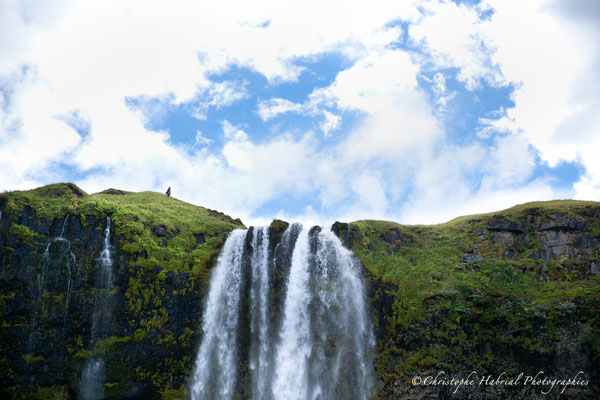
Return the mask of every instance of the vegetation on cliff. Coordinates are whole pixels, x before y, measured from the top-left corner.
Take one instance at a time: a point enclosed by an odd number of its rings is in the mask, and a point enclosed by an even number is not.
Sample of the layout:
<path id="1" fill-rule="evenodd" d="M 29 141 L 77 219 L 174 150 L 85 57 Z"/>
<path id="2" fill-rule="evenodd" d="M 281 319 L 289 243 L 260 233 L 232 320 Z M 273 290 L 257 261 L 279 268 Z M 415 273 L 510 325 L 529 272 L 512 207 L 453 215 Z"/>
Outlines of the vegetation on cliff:
<path id="1" fill-rule="evenodd" d="M 95 354 L 106 354 L 107 371 L 106 390 L 108 395 L 128 393 L 132 396 L 182 396 L 185 379 L 190 376 L 201 327 L 201 309 L 212 266 L 227 236 L 232 229 L 244 227 L 242 223 L 216 211 L 196 206 L 153 192 L 131 193 L 112 189 L 90 196 L 73 184 L 55 184 L 28 191 L 19 191 L 0 194 L 0 261 L 2 268 L 0 310 L 2 325 L 0 329 L 0 371 L 3 395 L 13 397 L 46 398 L 48 391 L 70 397 L 76 395 L 81 365 Z M 97 267 L 95 258 L 101 248 L 107 215 L 112 221 L 111 242 L 115 249 L 114 278 L 115 282 L 113 327 L 109 336 L 94 343 L 90 337 L 92 304 L 95 292 L 94 281 Z M 61 259 L 47 261 L 44 255 L 53 239 L 60 235 L 64 225 L 64 237 L 71 242 L 76 265 L 70 267 Z"/>
<path id="2" fill-rule="evenodd" d="M 90 196 L 72 184 L 54 184 L 33 190 L 0 193 L 0 382 L 0 398 L 75 398 L 83 363 L 101 353 L 106 363 L 105 391 L 109 396 L 134 398 L 183 398 L 202 331 L 202 306 L 212 267 L 229 232 L 244 225 L 226 215 L 152 192 L 134 193 L 111 189 Z M 524 204 L 498 213 L 461 217 L 444 224 L 429 226 L 406 226 L 384 221 L 363 221 L 334 224 L 334 229 L 345 245 L 353 250 L 363 265 L 377 339 L 375 367 L 377 380 L 375 398 L 452 397 L 448 388 L 411 386 L 411 376 L 442 371 L 462 377 L 474 370 L 479 374 L 530 373 L 542 369 L 549 375 L 569 377 L 570 372 L 583 370 L 592 383 L 600 380 L 600 204 L 595 202 L 557 201 Z M 110 242 L 114 247 L 114 312 L 110 334 L 95 342 L 90 335 L 97 263 L 108 216 L 113 221 Z M 282 235 L 288 223 L 276 220 L 270 226 L 270 252 L 282 252 Z M 273 272 L 274 285 L 283 293 L 285 266 Z M 51 244 L 62 232 L 69 245 Z M 277 295 L 269 301 L 277 305 L 283 301 Z M 523 397 L 537 394 L 518 392 Z"/>
<path id="3" fill-rule="evenodd" d="M 334 226 L 340 236 L 354 251 L 364 266 L 368 281 L 378 340 L 376 367 L 382 398 L 422 395 L 429 390 L 443 390 L 433 395 L 449 395 L 448 389 L 413 387 L 409 381 L 414 375 L 441 371 L 463 377 L 474 371 L 481 375 L 532 373 L 542 370 L 551 375 L 569 378 L 569 373 L 583 370 L 592 382 L 598 382 L 600 359 L 600 204 L 595 202 L 569 201 L 526 203 L 498 213 L 461 217 L 444 224 L 429 226 L 406 226 L 384 221 L 362 221 Z M 530 397 L 535 393 L 520 393 Z"/>

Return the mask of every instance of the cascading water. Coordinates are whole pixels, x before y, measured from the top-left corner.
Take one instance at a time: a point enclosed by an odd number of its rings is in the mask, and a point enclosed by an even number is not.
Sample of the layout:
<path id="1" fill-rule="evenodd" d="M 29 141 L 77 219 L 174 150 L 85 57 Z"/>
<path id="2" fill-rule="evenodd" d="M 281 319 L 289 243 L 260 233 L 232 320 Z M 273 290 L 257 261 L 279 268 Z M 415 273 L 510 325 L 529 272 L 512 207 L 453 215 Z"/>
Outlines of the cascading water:
<path id="1" fill-rule="evenodd" d="M 241 230 L 234 230 L 228 238 L 219 257 L 211 279 L 207 302 L 203 318 L 203 338 L 198 353 L 192 389 L 192 399 L 230 399 L 233 394 L 235 381 L 237 377 L 236 360 L 236 336 L 238 321 L 238 308 L 240 296 L 242 265 L 242 258 L 247 231 Z"/>
<path id="2" fill-rule="evenodd" d="M 32 320 L 31 328 L 27 348 L 27 353 L 34 353 L 36 349 L 35 342 L 37 336 L 43 337 L 48 328 L 38 331 L 39 314 L 46 315 L 53 315 L 57 313 L 56 300 L 52 297 L 59 293 L 64 293 L 64 305 L 62 311 L 62 320 L 60 332 L 60 349 L 59 354 L 62 354 L 68 323 L 68 314 L 70 302 L 71 290 L 71 274 L 76 262 L 76 258 L 71 249 L 71 243 L 65 236 L 69 220 L 69 215 L 67 215 L 63 222 L 59 236 L 53 238 L 48 244 L 42 256 L 41 265 L 41 276 L 39 282 L 39 289 L 38 304 Z"/>
<path id="3" fill-rule="evenodd" d="M 265 398 L 266 386 L 267 377 L 269 373 L 270 361 L 268 358 L 269 349 L 268 342 L 268 330 L 269 330 L 267 310 L 268 306 L 269 278 L 269 248 L 268 227 L 255 228 L 252 240 L 252 248 L 253 254 L 251 264 L 252 279 L 251 282 L 251 335 L 252 333 L 250 368 L 252 375 L 253 396 L 256 400 Z"/>
<path id="4" fill-rule="evenodd" d="M 299 234 L 293 254 L 291 268 L 287 285 L 287 295 L 285 300 L 284 317 L 278 340 L 275 363 L 275 375 L 272 384 L 272 391 L 275 399 L 307 399 L 308 381 L 307 361 L 311 351 L 310 334 L 310 322 L 309 305 L 311 298 L 309 283 L 310 278 L 308 265 L 309 257 L 309 242 L 308 231 L 305 227 Z"/>
<path id="5" fill-rule="evenodd" d="M 98 260 L 98 270 L 96 279 L 90 343 L 91 347 L 100 339 L 104 338 L 109 332 L 112 319 L 113 264 L 111 256 L 111 251 L 112 247 L 110 243 L 111 221 L 107 216 L 103 247 Z M 97 355 L 88 359 L 84 367 L 80 384 L 80 395 L 82 399 L 93 400 L 104 398 L 104 383 L 105 379 L 104 360 L 101 355 Z"/>
<path id="6" fill-rule="evenodd" d="M 372 353 L 374 339 L 364 299 L 364 288 L 358 262 L 333 233 L 317 227 L 310 229 L 295 224 L 289 226 L 277 247 L 271 252 L 269 248 L 269 231 L 267 227 L 233 232 L 227 240 L 212 276 L 203 319 L 203 338 L 199 349 L 191 392 L 192 399 L 230 399 L 237 395 L 244 398 L 281 400 L 296 399 L 367 399 L 371 388 Z M 243 326 L 244 313 L 249 308 L 249 330 Z M 250 342 L 242 340 L 247 330 L 250 335 Z M 250 380 L 243 376 L 247 364 Z M 245 280 L 249 280 L 249 290 L 245 290 Z"/>

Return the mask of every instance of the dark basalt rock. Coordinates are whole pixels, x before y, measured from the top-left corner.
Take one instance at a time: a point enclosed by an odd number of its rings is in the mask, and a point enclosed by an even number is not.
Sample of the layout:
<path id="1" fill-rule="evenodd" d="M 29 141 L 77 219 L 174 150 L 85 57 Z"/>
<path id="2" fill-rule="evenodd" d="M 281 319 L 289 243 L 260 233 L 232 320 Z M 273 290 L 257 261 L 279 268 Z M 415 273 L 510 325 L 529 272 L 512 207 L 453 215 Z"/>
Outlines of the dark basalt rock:
<path id="1" fill-rule="evenodd" d="M 483 259 L 483 255 L 482 257 L 480 250 L 475 250 L 477 251 L 467 252 L 463 252 L 463 256 L 462 263 L 466 264 L 477 261 L 482 261 Z"/>
<path id="2" fill-rule="evenodd" d="M 510 221 L 502 217 L 495 216 L 489 219 L 486 223 L 487 228 L 492 231 L 505 231 L 519 233 L 525 233 L 528 231 L 527 227 L 522 225 L 515 222 Z"/>
<path id="3" fill-rule="evenodd" d="M 566 216 L 555 214 L 550 214 L 550 221 L 543 222 L 538 229 L 540 231 L 550 230 L 561 231 L 582 231 L 586 229 L 586 223 L 584 219 L 580 218 L 574 219 Z"/>
<path id="4" fill-rule="evenodd" d="M 361 238 L 356 227 L 351 224 L 337 221 L 332 225 L 332 230 L 338 237 L 342 242 L 344 246 L 350 249 L 353 243 Z"/>
<path id="5" fill-rule="evenodd" d="M 196 243 L 196 247 L 201 244 L 205 243 L 205 238 L 204 234 L 200 233 L 198 233 L 193 235 Z"/>
<path id="6" fill-rule="evenodd" d="M 309 230 L 308 235 L 309 237 L 313 237 L 319 233 L 321 232 L 322 228 L 319 226 L 314 226 Z"/>
<path id="7" fill-rule="evenodd" d="M 152 233 L 157 236 L 167 236 L 167 229 L 166 225 L 162 224 L 158 224 L 152 227 Z"/>
<path id="8" fill-rule="evenodd" d="M 269 227 L 269 240 L 270 242 L 269 247 L 271 251 L 274 251 L 276 245 L 281 242 L 281 237 L 288 227 L 289 223 L 285 221 L 274 219 L 271 223 Z"/>

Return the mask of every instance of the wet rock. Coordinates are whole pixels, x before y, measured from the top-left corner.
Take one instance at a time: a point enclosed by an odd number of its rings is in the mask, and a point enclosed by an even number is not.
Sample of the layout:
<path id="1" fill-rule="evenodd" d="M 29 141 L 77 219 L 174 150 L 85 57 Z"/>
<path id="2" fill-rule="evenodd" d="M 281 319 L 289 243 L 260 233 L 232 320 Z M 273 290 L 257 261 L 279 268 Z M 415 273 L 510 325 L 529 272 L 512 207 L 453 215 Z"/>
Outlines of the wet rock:
<path id="1" fill-rule="evenodd" d="M 39 233 L 46 235 L 48 235 L 50 230 L 51 223 L 52 223 L 51 219 L 46 217 L 42 217 L 40 220 L 40 224 Z"/>
<path id="2" fill-rule="evenodd" d="M 321 232 L 322 228 L 319 226 L 313 226 L 309 231 L 308 233 L 309 237 L 313 237 L 314 236 Z"/>
<path id="3" fill-rule="evenodd" d="M 75 217 L 71 217 L 69 220 L 71 228 L 71 237 L 75 238 L 76 239 L 81 239 L 82 235 L 81 227 L 81 220 L 79 216 Z"/>
<path id="4" fill-rule="evenodd" d="M 26 226 L 31 230 L 36 233 L 38 230 L 36 223 L 36 212 L 29 206 L 25 206 L 21 215 L 18 221 L 19 224 Z"/>
<path id="5" fill-rule="evenodd" d="M 280 243 L 283 234 L 289 226 L 288 222 L 276 219 L 274 219 L 271 223 L 269 227 L 269 240 L 270 244 L 269 245 L 271 250 L 273 251 L 278 243 Z"/>

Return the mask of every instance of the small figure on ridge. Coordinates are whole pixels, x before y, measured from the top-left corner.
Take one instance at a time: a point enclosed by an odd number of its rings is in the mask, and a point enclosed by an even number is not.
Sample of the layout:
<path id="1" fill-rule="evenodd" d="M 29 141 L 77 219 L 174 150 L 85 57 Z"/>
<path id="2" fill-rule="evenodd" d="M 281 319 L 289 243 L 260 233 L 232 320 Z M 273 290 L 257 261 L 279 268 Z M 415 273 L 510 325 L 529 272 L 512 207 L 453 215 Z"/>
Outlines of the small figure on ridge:
<path id="1" fill-rule="evenodd" d="M 166 194 L 169 198 L 171 195 L 171 187 L 168 187 L 167 192 L 166 190 Z"/>

